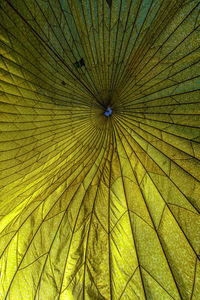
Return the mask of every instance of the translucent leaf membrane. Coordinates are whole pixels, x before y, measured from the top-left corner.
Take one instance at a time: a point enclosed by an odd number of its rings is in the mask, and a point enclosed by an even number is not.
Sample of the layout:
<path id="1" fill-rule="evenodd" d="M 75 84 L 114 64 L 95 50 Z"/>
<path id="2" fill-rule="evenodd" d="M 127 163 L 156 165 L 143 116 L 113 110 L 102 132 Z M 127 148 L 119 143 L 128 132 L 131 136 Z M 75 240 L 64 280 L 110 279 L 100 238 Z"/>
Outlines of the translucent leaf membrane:
<path id="1" fill-rule="evenodd" d="M 0 298 L 10 300 L 118 299 L 197 300 L 200 296 L 200 84 L 199 78 L 200 44 L 200 14 L 199 1 L 169 0 L 72 0 L 1 0 L 0 5 Z M 109 106 L 113 114 L 104 114 Z"/>

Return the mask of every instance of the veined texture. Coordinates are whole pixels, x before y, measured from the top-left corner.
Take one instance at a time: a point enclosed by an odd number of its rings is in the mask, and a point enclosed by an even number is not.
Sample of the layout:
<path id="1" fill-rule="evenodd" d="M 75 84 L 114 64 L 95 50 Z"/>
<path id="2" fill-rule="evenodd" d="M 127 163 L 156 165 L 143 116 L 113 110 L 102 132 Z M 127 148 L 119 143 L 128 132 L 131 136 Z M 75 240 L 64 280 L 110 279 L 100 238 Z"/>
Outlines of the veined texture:
<path id="1" fill-rule="evenodd" d="M 83 300 L 87 299 L 130 300 L 142 299 L 155 300 L 200 300 L 200 90 L 200 4 L 197 0 L 0 0 L 0 300 Z M 106 115 L 105 111 L 110 109 L 112 113 Z"/>

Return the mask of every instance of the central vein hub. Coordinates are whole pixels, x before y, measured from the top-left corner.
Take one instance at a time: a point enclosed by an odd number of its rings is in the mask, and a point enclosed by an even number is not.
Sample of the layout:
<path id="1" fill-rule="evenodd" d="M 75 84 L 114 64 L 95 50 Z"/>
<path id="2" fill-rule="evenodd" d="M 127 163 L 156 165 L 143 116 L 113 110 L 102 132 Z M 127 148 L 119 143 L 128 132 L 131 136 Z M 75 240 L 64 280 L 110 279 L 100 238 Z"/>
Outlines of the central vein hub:
<path id="1" fill-rule="evenodd" d="M 108 106 L 104 114 L 105 116 L 109 117 L 112 113 L 112 109 Z"/>

